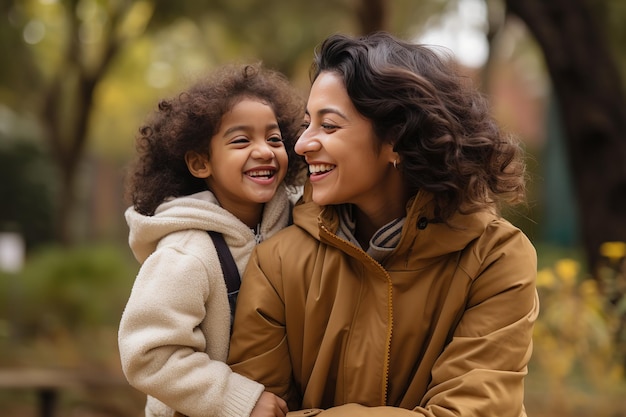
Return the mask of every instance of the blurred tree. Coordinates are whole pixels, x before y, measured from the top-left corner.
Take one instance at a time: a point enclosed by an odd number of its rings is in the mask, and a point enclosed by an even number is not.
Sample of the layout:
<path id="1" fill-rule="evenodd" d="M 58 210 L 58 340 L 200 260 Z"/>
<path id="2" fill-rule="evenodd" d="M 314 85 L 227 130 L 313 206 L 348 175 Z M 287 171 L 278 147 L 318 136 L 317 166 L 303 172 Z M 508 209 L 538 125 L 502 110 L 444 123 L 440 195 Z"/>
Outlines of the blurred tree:
<path id="1" fill-rule="evenodd" d="M 151 9 L 143 2 L 122 1 L 104 4 L 93 1 L 68 0 L 53 2 L 23 1 L 17 0 L 2 4 L 10 25 L 3 25 L 4 35 L 14 43 L 6 47 L 21 58 L 19 66 L 14 66 L 13 72 L 2 77 L 2 98 L 24 112 L 34 111 L 38 117 L 54 163 L 59 174 L 59 190 L 57 196 L 56 236 L 59 241 L 67 244 L 72 240 L 69 226 L 76 197 L 76 177 L 87 142 L 88 125 L 96 87 L 107 71 L 117 53 L 125 42 L 138 36 L 150 17 Z"/>
<path id="2" fill-rule="evenodd" d="M 53 236 L 51 185 L 46 179 L 50 176 L 50 162 L 45 156 L 37 143 L 31 140 L 21 138 L 13 139 L 6 138 L 0 132 L 0 178 L 12 180 L 0 182 L 0 195 L 5 201 L 11 199 L 11 204 L 0 204 L 0 232 L 16 232 L 20 233 L 29 249 L 50 241 Z"/>
<path id="3" fill-rule="evenodd" d="M 569 156 L 569 163 L 579 208 L 582 238 L 589 264 L 592 268 L 598 265 L 600 257 L 599 248 L 604 241 L 626 241 L 626 99 L 616 59 L 609 46 L 608 33 L 603 29 L 608 26 L 598 20 L 598 3 L 602 4 L 605 11 L 611 6 L 621 7 L 622 19 L 625 11 L 623 2 L 607 0 L 596 3 L 596 9 L 591 9 L 585 0 L 506 0 L 507 10 L 522 19 L 541 46 L 557 99 L 566 137 Z"/>
<path id="4" fill-rule="evenodd" d="M 175 36 L 175 30 L 187 31 L 192 21 L 194 34 L 205 53 L 205 65 L 238 59 L 258 59 L 293 78 L 306 73 L 314 46 L 328 34 L 339 29 L 344 32 L 363 33 L 386 29 L 409 38 L 460 0 L 415 2 L 408 0 L 351 0 L 304 2 L 281 0 L 214 0 L 210 2 L 154 0 L 13 0 L 0 3 L 0 11 L 9 24 L 0 25 L 0 51 L 10 60 L 20 64 L 0 66 L 0 101 L 22 114 L 36 113 L 59 173 L 57 236 L 59 241 L 72 242 L 70 226 L 76 195 L 76 180 L 88 142 L 95 137 L 90 125 L 95 119 L 110 127 L 110 120 L 100 116 L 108 110 L 97 106 L 97 92 L 112 73 L 116 79 L 138 77 L 129 69 L 112 71 L 131 46 L 149 39 L 156 43 L 165 43 Z M 509 11 L 518 15 L 528 24 L 544 50 L 559 100 L 570 145 L 571 160 L 580 204 L 584 238 L 592 261 L 599 244 L 606 240 L 624 240 L 624 211 L 624 199 L 623 143 L 624 103 L 619 78 L 598 27 L 584 6 L 583 0 L 550 2 L 506 0 Z M 486 0 L 491 15 L 485 36 L 491 41 L 503 23 L 499 0 Z M 623 1 L 604 0 L 595 3 L 595 9 L 609 20 L 624 15 L 613 11 Z M 170 50 L 164 49 L 163 55 L 177 56 Z"/>
<path id="5" fill-rule="evenodd" d="M 380 0 L 295 2 L 283 0 L 214 0 L 210 2 L 154 0 L 10 0 L 0 3 L 0 11 L 7 21 L 0 26 L 0 52 L 20 65 L 7 65 L 0 67 L 0 101 L 19 112 L 34 113 L 41 124 L 44 137 L 59 175 L 59 190 L 56 203 L 58 210 L 55 223 L 57 240 L 69 244 L 75 239 L 72 228 L 77 198 L 77 180 L 88 144 L 93 135 L 90 131 L 97 107 L 97 92 L 125 50 L 146 37 L 156 38 L 164 28 L 179 25 L 181 21 L 192 21 L 212 62 L 217 63 L 231 60 L 258 59 L 290 76 L 301 73 L 310 64 L 313 47 L 337 27 L 346 32 L 360 33 L 383 29 L 404 33 L 409 28 L 414 28 L 442 7 L 438 1 L 424 2 L 418 7 L 408 0 L 384 1 Z"/>

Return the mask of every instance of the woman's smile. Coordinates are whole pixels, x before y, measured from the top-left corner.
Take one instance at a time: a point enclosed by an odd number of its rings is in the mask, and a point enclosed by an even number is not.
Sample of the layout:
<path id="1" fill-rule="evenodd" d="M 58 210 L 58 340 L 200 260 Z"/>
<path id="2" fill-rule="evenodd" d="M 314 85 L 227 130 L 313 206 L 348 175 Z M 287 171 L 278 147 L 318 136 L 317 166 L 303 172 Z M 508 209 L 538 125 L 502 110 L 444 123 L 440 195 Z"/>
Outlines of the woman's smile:
<path id="1" fill-rule="evenodd" d="M 335 169 L 336 165 L 330 164 L 313 164 L 309 165 L 309 171 L 312 177 L 313 176 L 318 176 L 329 172 Z"/>

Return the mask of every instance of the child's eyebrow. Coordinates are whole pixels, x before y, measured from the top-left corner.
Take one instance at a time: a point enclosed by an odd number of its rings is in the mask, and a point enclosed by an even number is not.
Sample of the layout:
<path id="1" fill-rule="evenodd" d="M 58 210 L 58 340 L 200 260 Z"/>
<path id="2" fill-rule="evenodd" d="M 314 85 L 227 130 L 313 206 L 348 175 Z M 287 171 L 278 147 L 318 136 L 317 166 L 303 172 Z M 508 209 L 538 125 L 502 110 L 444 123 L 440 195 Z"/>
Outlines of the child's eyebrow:
<path id="1" fill-rule="evenodd" d="M 224 133 L 224 135 L 227 135 L 234 132 L 242 130 L 248 130 L 246 129 L 250 128 L 245 125 L 238 125 L 228 128 Z"/>
<path id="2" fill-rule="evenodd" d="M 224 132 L 224 135 L 227 135 L 237 131 L 247 131 L 252 129 L 252 126 L 248 125 L 245 125 L 241 124 L 243 125 L 236 125 L 229 128 Z M 279 125 L 276 121 L 271 123 L 266 124 L 266 130 L 277 129 L 279 129 Z"/>

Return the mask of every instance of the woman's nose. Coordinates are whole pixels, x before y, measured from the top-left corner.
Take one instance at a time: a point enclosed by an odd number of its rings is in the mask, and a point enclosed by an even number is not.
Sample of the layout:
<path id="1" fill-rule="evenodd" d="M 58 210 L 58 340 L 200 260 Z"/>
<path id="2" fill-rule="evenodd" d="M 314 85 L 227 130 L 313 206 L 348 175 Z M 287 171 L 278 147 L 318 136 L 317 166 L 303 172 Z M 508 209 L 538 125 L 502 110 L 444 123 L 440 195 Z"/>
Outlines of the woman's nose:
<path id="1" fill-rule="evenodd" d="M 317 151 L 321 149 L 321 143 L 310 133 L 308 128 L 301 135 L 297 141 L 295 145 L 295 150 L 297 154 L 302 155 L 308 152 L 313 152 Z"/>

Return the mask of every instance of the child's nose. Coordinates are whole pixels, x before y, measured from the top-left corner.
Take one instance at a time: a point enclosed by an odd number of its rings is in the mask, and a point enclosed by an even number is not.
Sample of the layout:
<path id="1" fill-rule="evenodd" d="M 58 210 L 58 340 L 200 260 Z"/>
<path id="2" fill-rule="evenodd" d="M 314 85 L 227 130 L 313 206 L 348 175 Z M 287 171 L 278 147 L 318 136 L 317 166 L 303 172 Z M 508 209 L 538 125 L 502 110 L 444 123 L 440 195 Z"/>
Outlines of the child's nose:
<path id="1" fill-rule="evenodd" d="M 256 146 L 252 155 L 254 158 L 266 160 L 272 159 L 276 156 L 275 155 L 271 146 L 270 147 L 267 143 L 263 143 Z"/>

